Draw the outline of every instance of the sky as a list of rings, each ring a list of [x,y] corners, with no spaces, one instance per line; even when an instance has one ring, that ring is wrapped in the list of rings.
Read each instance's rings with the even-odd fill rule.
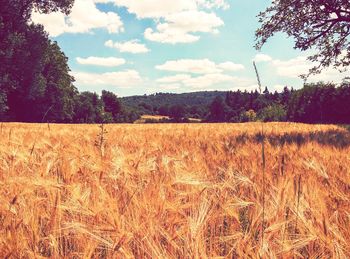
[[[79,91],[89,91],[99,93],[103,90],[111,91],[120,96],[151,94],[161,92],[182,93],[186,92],[220,90],[254,90],[258,88],[253,62],[257,64],[263,87],[267,86],[270,91],[281,91],[285,85],[297,89],[303,87],[303,81],[299,76],[313,66],[306,58],[310,53],[294,50],[294,40],[283,34],[276,34],[259,52],[254,48],[255,32],[259,25],[257,14],[268,6],[272,1],[239,0],[76,0],[69,16],[58,13],[45,14],[33,13],[32,22],[43,24],[51,39],[57,42],[68,58],[72,74],[75,78],[75,85]],[[338,83],[346,76],[350,76],[349,72],[341,73],[331,68],[320,74],[309,78],[307,82],[330,81]]]

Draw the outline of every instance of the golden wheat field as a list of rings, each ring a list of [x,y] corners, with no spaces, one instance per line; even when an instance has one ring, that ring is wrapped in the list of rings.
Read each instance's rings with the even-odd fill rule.
[[[0,137],[0,258],[254,258],[350,258],[350,133],[341,127],[282,123],[249,123],[245,124],[105,125],[104,130],[94,125],[2,124]]]

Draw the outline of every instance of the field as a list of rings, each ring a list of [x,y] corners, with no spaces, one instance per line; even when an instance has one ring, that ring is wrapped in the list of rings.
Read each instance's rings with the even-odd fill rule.
[[[335,126],[308,125],[287,123],[218,124],[106,125],[102,128],[94,125],[1,124],[0,139],[0,258],[235,258],[239,257],[262,258],[349,258],[350,253],[350,133],[345,129]]]
[[[164,120],[170,120],[170,118],[169,116],[151,115],[142,115],[140,119],[137,120],[133,123],[138,124],[142,124],[148,122],[146,121],[151,121],[158,122]],[[188,121],[194,123],[199,123],[203,120],[194,118],[189,118]]]

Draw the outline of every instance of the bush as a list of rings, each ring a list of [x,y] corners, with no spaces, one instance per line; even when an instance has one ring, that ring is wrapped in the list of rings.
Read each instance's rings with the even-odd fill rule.
[[[249,111],[245,111],[241,113],[240,118],[240,122],[253,122],[257,120],[257,115],[255,111],[253,110],[247,110]]]
[[[285,121],[286,119],[287,114],[286,110],[284,106],[279,104],[275,104],[267,107],[262,110],[259,115],[259,119],[265,122],[280,121]]]

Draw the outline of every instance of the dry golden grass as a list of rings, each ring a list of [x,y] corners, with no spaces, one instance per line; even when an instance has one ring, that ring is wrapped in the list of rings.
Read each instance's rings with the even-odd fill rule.
[[[141,119],[148,120],[146,119],[156,120],[169,119],[169,116],[153,115],[143,115],[142,114]]]
[[[106,125],[107,134],[102,146],[96,145],[100,128],[96,125],[47,125],[3,124],[0,133],[0,258],[230,258],[234,257],[267,258],[350,258],[350,133],[335,126],[311,126],[299,124],[273,123],[264,125],[264,137],[261,133],[261,123],[249,124],[141,125]]]
[[[139,124],[146,123],[147,120],[158,121],[165,120],[169,120],[170,118],[169,116],[153,115],[142,115],[140,119],[139,119],[134,122],[135,124]],[[203,120],[199,119],[193,118],[188,118],[189,122],[195,123],[199,123]]]

